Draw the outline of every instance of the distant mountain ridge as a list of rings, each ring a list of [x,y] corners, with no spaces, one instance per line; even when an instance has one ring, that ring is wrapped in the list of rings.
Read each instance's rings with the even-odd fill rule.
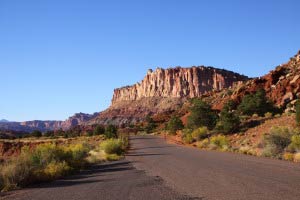
[[[45,131],[52,130],[57,130],[61,129],[66,130],[74,126],[79,125],[90,120],[95,117],[98,116],[98,113],[90,114],[81,113],[77,113],[75,114],[64,121],[54,121],[56,120],[49,121],[51,120],[45,121],[39,120],[20,122],[1,122],[0,125],[0,130],[9,130],[18,131],[31,132],[35,130]]]
[[[9,122],[9,121],[5,119],[1,119],[0,122],[1,123],[5,123]]]

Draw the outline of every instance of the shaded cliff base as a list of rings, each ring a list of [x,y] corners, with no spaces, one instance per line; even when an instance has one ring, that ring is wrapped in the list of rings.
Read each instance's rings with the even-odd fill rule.
[[[87,125],[98,124],[106,125],[111,124],[119,126],[124,125],[134,124],[143,122],[148,115],[153,116],[161,114],[170,114],[177,110],[179,110],[187,99],[188,98],[175,98],[153,97],[146,98],[142,98],[134,101],[130,100],[126,101],[120,101],[115,103],[106,110],[102,112],[95,118],[91,120],[86,123]]]

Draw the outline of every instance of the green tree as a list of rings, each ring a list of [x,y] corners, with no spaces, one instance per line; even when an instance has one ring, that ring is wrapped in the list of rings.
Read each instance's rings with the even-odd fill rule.
[[[298,126],[300,126],[300,100],[297,100],[296,105],[296,121]]]
[[[265,116],[263,115],[268,112],[274,113],[277,110],[272,102],[267,99],[265,91],[266,90],[260,89],[254,94],[249,94],[244,96],[241,103],[238,107],[238,111],[242,114],[248,115],[250,116],[254,114],[257,114],[261,116]]]
[[[42,132],[38,130],[34,130],[31,134],[31,136],[36,137],[41,137],[42,136]]]
[[[147,115],[146,118],[146,123],[147,123],[145,127],[145,131],[148,133],[154,132],[153,131],[156,127],[156,125],[154,121],[150,116],[151,115]]]
[[[176,131],[179,130],[183,129],[184,127],[184,126],[181,119],[179,117],[175,116],[173,116],[170,120],[167,125],[167,129],[169,130],[171,134],[176,134]]]
[[[226,133],[232,133],[238,131],[240,123],[240,121],[239,117],[234,109],[235,107],[235,102],[231,100],[225,104],[220,114],[220,116],[217,127],[218,130],[223,132]]]
[[[192,103],[193,104],[190,110],[190,116],[188,117],[187,126],[189,128],[195,129],[199,127],[205,126],[209,128],[209,129],[213,129],[215,127],[217,119],[217,114],[212,110],[210,105],[201,100],[197,99],[194,99]]]
[[[94,130],[93,133],[95,135],[100,135],[105,134],[105,128],[103,126],[99,125],[97,125]]]
[[[118,131],[117,127],[111,124],[109,125],[105,128],[105,134],[106,138],[117,138],[117,131]]]

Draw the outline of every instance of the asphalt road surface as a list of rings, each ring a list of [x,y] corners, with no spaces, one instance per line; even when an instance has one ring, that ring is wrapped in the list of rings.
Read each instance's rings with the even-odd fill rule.
[[[220,200],[300,200],[300,164],[291,163],[283,161],[261,158],[230,153],[225,153],[210,151],[203,151],[193,148],[180,146],[172,144],[167,144],[163,139],[152,136],[136,136],[131,139],[131,148],[125,160],[96,166],[77,175],[73,176],[47,184],[37,186],[27,189],[9,193],[1,198],[8,199],[25,200],[29,199],[33,200],[84,199],[118,200],[135,199],[155,200],[164,199],[187,199]]]

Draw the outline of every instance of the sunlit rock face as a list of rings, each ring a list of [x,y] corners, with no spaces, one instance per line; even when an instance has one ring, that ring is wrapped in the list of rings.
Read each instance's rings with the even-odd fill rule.
[[[199,97],[204,94],[208,92],[221,90],[225,88],[231,87],[234,83],[248,80],[248,77],[229,71],[209,67],[199,66],[201,67],[181,68],[181,67],[166,69],[157,68],[155,71],[149,70],[146,76],[141,82],[134,85],[115,89],[112,101],[112,105],[120,101],[137,100],[147,97],[157,97],[180,98],[186,97],[188,98]]]

